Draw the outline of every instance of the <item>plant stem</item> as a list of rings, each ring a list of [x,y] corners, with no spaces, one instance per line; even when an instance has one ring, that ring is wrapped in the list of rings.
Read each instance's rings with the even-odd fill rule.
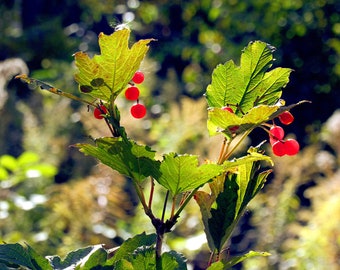
[[[164,202],[162,214],[161,221],[164,222],[165,214],[166,210],[167,202],[169,195],[170,191],[169,193],[169,190],[167,190],[166,195]]]
[[[163,242],[164,232],[157,232],[156,245],[155,250],[156,248],[156,270],[162,270],[162,261],[161,257],[162,253],[162,246]]]
[[[176,201],[176,196],[174,196],[172,200],[172,205],[171,209],[170,220],[173,216],[175,211]]]
[[[151,208],[153,198],[154,190],[155,185],[154,180],[151,176],[150,179],[151,177],[151,184],[150,195],[149,199],[148,208],[152,209]]]
[[[241,142],[250,134],[253,129],[250,129],[243,133],[241,137],[237,142],[232,148],[231,150],[226,153],[225,154],[222,159],[221,162],[222,160],[221,164],[222,163],[230,157],[235,150],[236,149],[237,149]]]
[[[180,215],[180,214],[183,210],[190,200],[194,195],[199,188],[195,188],[197,189],[192,190],[190,194],[188,195],[180,206],[178,210],[176,212],[172,217],[170,221],[174,224],[173,225],[177,222],[176,221]]]

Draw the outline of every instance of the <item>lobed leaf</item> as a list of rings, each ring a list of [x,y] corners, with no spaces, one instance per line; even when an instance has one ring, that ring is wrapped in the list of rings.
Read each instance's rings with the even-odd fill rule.
[[[159,178],[160,174],[159,170],[160,162],[154,159],[156,153],[147,146],[139,145],[133,141],[125,139],[121,137],[117,138],[105,137],[107,138],[100,138],[95,141],[97,145],[83,144],[76,144],[80,151],[84,153],[92,156],[100,160],[104,164],[124,175],[130,177],[136,181],[143,181],[146,177],[151,176],[155,178]]]
[[[160,166],[160,170],[161,174],[160,177],[156,179],[159,183],[167,189],[171,191],[172,195],[174,196],[182,192],[189,191],[197,188],[201,186],[220,174],[223,170],[222,166],[215,164],[204,164],[198,167],[198,157],[194,155],[178,155],[174,153],[169,153],[171,154],[164,155],[164,159]]]
[[[148,45],[153,39],[140,40],[134,44],[129,48],[130,29],[123,29],[117,31],[110,35],[106,35],[100,32],[99,39],[100,55],[96,55],[91,59],[88,54],[81,52],[75,53],[75,63],[78,69],[78,73],[75,75],[75,79],[79,84],[81,91],[101,100],[108,101],[115,98],[127,85],[130,81],[134,74],[138,69],[148,50]]]
[[[8,266],[9,265],[14,265],[26,267],[32,269],[43,269],[41,268],[36,268],[33,264],[31,260],[31,257],[29,253],[23,246],[17,243],[15,244],[4,244],[0,245],[0,262]]]
[[[63,260],[58,256],[48,256],[47,258],[54,269],[65,269],[71,267],[70,269],[91,269],[86,267],[88,267],[92,265],[97,267],[96,263],[102,264],[105,263],[107,257],[102,255],[107,254],[104,248],[100,245],[93,245],[95,246],[90,246],[83,248],[78,249],[67,254]]]
[[[208,111],[208,128],[210,136],[216,135],[222,133],[229,137],[232,137],[234,133],[242,133],[247,130],[253,129],[266,122],[272,119],[272,118],[279,109],[281,107],[278,105],[274,105],[270,106],[266,105],[259,105],[249,110],[248,113],[241,117],[228,111],[224,110],[220,108],[213,108]],[[236,131],[232,129],[236,126],[239,128]]]
[[[292,69],[282,68],[278,68],[266,73],[266,70],[271,67],[273,60],[273,47],[261,41],[256,41],[249,44],[244,50],[241,56],[240,66],[236,66],[232,60],[228,61],[223,65],[218,65],[213,72],[212,77],[212,82],[207,88],[206,96],[209,107],[217,108],[221,108],[228,105],[232,107],[236,115],[240,116],[247,112],[255,106],[263,104],[268,105],[274,105],[280,97],[282,93],[281,89],[289,82],[289,76]]]
[[[112,265],[116,262],[128,256],[134,252],[138,247],[147,246],[151,246],[155,244],[156,240],[156,234],[153,234],[147,235],[144,233],[137,235],[132,238],[127,239],[119,248],[116,252],[114,256],[109,260],[108,260],[106,265]]]

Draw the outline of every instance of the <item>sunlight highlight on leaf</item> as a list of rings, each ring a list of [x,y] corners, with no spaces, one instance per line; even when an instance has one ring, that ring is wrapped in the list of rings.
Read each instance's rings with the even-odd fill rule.
[[[101,53],[100,55],[96,55],[91,59],[87,53],[81,52],[74,53],[75,63],[78,69],[78,73],[75,76],[76,81],[79,83],[80,89],[83,93],[87,93],[94,97],[108,102],[112,99],[114,100],[117,96],[127,85],[130,81],[133,75],[139,68],[148,50],[150,42],[155,39],[148,39],[140,40],[134,44],[129,49],[129,44],[130,30],[125,28],[121,30],[117,31],[110,35],[106,35],[102,32],[99,36],[99,45]]]

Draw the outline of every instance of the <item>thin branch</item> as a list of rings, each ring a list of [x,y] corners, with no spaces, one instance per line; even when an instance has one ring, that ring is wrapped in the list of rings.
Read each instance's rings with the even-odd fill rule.
[[[151,183],[150,195],[149,199],[148,208],[149,208],[151,209],[153,197],[155,184],[154,181],[154,180],[150,175]]]
[[[242,134],[241,138],[237,141],[237,143],[233,146],[231,150],[230,150],[226,153],[225,154],[222,159],[221,162],[222,160],[221,164],[222,163],[229,158],[232,154],[238,147],[245,138],[251,133],[253,129],[250,129],[248,130]]]
[[[173,226],[176,222],[176,221],[180,215],[183,210],[190,200],[194,195],[199,188],[197,188],[191,191],[191,192],[185,199],[176,212],[173,216],[172,215],[171,221],[173,224]]]
[[[168,190],[167,189],[166,196],[164,202],[162,214],[161,221],[164,222],[165,214],[166,210],[167,202],[169,195],[170,191]]]
[[[172,204],[171,211],[170,220],[172,218],[175,212],[176,202],[176,198],[178,197],[174,196],[173,195]]]

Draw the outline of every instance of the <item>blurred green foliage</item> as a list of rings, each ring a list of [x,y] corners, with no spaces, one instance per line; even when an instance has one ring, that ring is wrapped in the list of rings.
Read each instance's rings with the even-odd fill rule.
[[[149,119],[137,122],[127,117],[123,122],[132,136],[154,146],[157,150],[187,152],[213,157],[218,140],[207,141],[208,135],[197,131],[205,129],[204,102],[200,99],[210,81],[211,70],[219,63],[236,58],[249,41],[258,39],[269,43],[278,48],[276,65],[295,69],[284,96],[289,104],[307,98],[314,103],[294,110],[295,124],[287,128],[287,133],[294,132],[300,141],[304,141],[305,148],[299,157],[277,159],[275,176],[265,191],[251,207],[233,240],[230,253],[237,254],[250,247],[271,252],[275,256],[251,259],[243,269],[271,269],[295,267],[301,269],[324,267],[335,269],[339,262],[339,222],[338,199],[339,136],[332,133],[338,129],[337,121],[322,125],[340,105],[339,91],[340,60],[340,3],[335,0],[280,1],[258,0],[242,1],[234,0],[148,1],[42,0],[23,1],[6,0],[0,2],[0,61],[15,57],[22,58],[27,64],[33,77],[47,81],[68,92],[79,94],[73,80],[72,54],[80,50],[93,54],[98,52],[97,37],[99,32],[111,33],[120,23],[127,23],[137,38],[156,38],[149,55],[142,68],[148,77],[142,89],[142,95],[150,109]],[[11,182],[11,187],[1,187],[0,238],[5,241],[25,240],[40,247],[40,253],[64,253],[76,247],[104,242],[110,245],[119,245],[119,237],[126,237],[126,231],[134,231],[133,222],[126,214],[138,212],[133,201],[126,201],[130,182],[115,176],[94,180],[104,174],[96,172],[93,160],[85,159],[73,149],[67,149],[68,145],[87,140],[87,135],[102,136],[105,132],[86,109],[76,103],[29,89],[14,81],[4,85],[9,96],[4,107],[0,108],[1,158],[0,176],[2,184]],[[181,240],[172,244],[183,247],[184,252],[192,252],[193,246],[202,246],[186,238],[189,233],[198,237],[201,229],[194,206],[185,213],[189,221],[179,226],[175,233]],[[46,193],[51,195],[49,202],[35,204],[29,211],[16,206],[12,195],[29,205],[35,194]],[[42,175],[35,179],[27,177],[27,169],[49,163],[57,169],[57,174]],[[25,168],[18,160],[29,151],[38,154],[39,160]],[[251,138],[254,145],[264,139],[260,131]],[[105,201],[112,206],[109,211],[103,210],[100,204]],[[10,80],[10,76],[1,69],[1,79]],[[145,224],[138,214],[134,220],[139,224]],[[46,231],[51,238],[45,242]],[[72,182],[58,186],[53,183],[57,183]],[[121,101],[122,113],[126,109]],[[91,194],[97,188],[99,194]],[[190,259],[196,260],[191,253]]]

